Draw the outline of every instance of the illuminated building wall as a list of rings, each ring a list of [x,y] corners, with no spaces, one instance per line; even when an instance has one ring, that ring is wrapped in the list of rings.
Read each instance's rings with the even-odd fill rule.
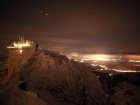
[[[28,41],[25,41],[21,39],[20,41],[12,43],[11,45],[7,47],[9,52],[8,57],[8,77],[10,77],[15,73],[21,72],[20,71],[20,69],[22,65],[26,63],[29,58],[36,52],[36,43]]]

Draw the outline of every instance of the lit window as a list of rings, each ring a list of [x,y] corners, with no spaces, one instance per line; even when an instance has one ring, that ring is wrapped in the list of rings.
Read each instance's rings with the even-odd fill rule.
[[[23,51],[23,50],[21,48],[19,51],[21,55]]]

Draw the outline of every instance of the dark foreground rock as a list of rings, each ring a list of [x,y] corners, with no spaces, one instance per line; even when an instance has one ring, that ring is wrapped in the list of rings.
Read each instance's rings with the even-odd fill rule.
[[[28,91],[28,92],[20,90],[18,87],[14,86],[12,85],[14,84],[10,84],[5,87],[6,88],[0,89],[0,105],[47,105],[44,101],[39,98],[38,97],[35,93],[31,92]]]
[[[110,101],[110,105],[140,105],[140,88],[133,85],[129,84],[125,82],[124,82],[120,84],[117,86],[116,86],[114,95],[111,96]]]

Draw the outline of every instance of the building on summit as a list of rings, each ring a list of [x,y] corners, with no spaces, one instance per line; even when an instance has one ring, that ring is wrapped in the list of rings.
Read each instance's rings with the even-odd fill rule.
[[[9,55],[8,53],[8,77],[11,77],[12,76],[14,72],[20,72],[20,69],[22,65],[26,63],[29,58],[35,53],[37,48],[37,44],[34,42],[28,40],[24,40],[24,37],[20,37],[18,41],[13,42],[10,46],[6,47],[8,48]]]

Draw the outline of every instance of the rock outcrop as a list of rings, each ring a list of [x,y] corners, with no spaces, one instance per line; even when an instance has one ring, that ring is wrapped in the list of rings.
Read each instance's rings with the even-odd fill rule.
[[[40,99],[39,99],[37,95],[33,93],[20,90],[19,88],[10,83],[11,84],[8,84],[5,88],[1,89],[0,90],[0,104],[3,105],[47,105],[45,102]]]
[[[111,96],[110,101],[110,105],[139,105],[140,103],[140,88],[137,87],[133,85],[129,84],[125,82],[124,82],[120,84],[116,87],[115,86],[115,91],[114,95]]]
[[[46,91],[48,91],[56,97],[65,102],[68,103],[83,105],[106,105],[107,103],[107,99],[106,94],[102,88],[102,86],[99,79],[92,73],[92,69],[89,67],[74,61],[69,61],[64,55],[60,55],[53,53],[45,51],[42,51],[31,58],[26,65],[25,64],[21,70],[21,77],[23,81],[25,81],[29,90],[36,91],[43,100],[45,96],[40,95],[43,91],[44,95]]]

